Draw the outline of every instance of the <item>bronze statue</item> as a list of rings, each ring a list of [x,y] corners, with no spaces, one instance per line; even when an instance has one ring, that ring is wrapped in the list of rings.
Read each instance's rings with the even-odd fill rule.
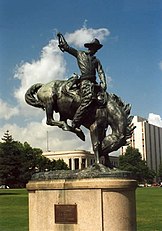
[[[130,104],[125,104],[119,97],[114,94],[110,94],[106,92],[106,83],[105,76],[100,63],[93,55],[102,46],[98,40],[96,39],[90,43],[84,45],[89,48],[88,52],[78,51],[73,48],[69,47],[62,35],[58,33],[59,41],[59,46],[62,51],[66,51],[73,55],[77,58],[78,63],[81,72],[81,76],[75,75],[67,80],[57,80],[44,84],[39,83],[35,84],[28,89],[25,95],[25,99],[28,104],[35,107],[41,108],[46,111],[47,120],[46,123],[52,126],[57,126],[66,131],[70,131],[74,133],[83,140],[85,140],[84,134],[79,127],[82,125],[90,130],[91,140],[95,156],[95,163],[100,165],[100,157],[104,155],[105,161],[105,166],[112,168],[108,155],[110,152],[118,150],[121,146],[126,145],[128,137],[130,138],[134,129],[132,122],[133,116],[130,116],[130,111],[131,107]],[[60,115],[60,121],[54,120],[53,113],[57,111]],[[96,70],[98,71],[99,77],[101,82],[99,86],[96,81]],[[109,125],[112,130],[111,134],[105,134]],[[72,126],[67,123],[68,118],[73,121]]]
[[[79,128],[81,124],[84,119],[86,113],[89,109],[90,106],[95,98],[95,94],[94,85],[97,84],[96,79],[96,70],[98,73],[98,75],[100,79],[100,85],[104,92],[105,91],[106,91],[107,86],[106,85],[106,79],[102,66],[100,62],[94,55],[102,46],[102,44],[100,44],[99,40],[95,38],[92,42],[84,44],[85,47],[88,48],[88,51],[83,51],[77,50],[69,46],[66,41],[62,34],[58,33],[59,43],[59,47],[63,53],[65,51],[77,58],[77,62],[81,73],[80,77],[77,82],[79,84],[81,100],[80,106],[77,109],[73,118],[72,125],[73,129],[74,128],[80,129]]]

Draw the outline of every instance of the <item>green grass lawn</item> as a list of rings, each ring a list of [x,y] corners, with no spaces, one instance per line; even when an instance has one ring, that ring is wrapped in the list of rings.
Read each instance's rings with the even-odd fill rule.
[[[0,230],[5,231],[28,231],[28,197],[26,189],[1,189],[0,192]],[[138,231],[162,231],[162,187],[160,188],[138,188],[136,192],[137,204],[137,225]]]
[[[162,231],[162,187],[150,187],[148,188],[138,188],[136,192],[136,199],[137,215],[137,225],[138,231]]]
[[[24,189],[1,189],[0,192],[0,230],[3,231],[28,231],[28,195],[26,190]]]

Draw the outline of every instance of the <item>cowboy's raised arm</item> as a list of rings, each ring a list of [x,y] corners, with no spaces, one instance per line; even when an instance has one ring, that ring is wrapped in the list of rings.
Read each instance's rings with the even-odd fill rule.
[[[64,52],[65,51],[74,56],[77,57],[77,50],[69,46],[64,37],[61,33],[58,33],[57,35],[59,43],[58,47],[59,47],[62,52]]]

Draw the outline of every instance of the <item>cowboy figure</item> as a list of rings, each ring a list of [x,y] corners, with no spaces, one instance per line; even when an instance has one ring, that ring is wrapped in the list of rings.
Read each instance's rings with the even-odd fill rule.
[[[60,50],[64,52],[65,51],[77,58],[77,62],[81,73],[79,81],[80,81],[80,85],[81,103],[75,114],[73,118],[72,125],[74,129],[80,130],[81,120],[83,119],[93,100],[94,90],[94,84],[97,84],[96,79],[96,71],[97,71],[100,81],[100,85],[104,92],[105,91],[106,91],[107,86],[106,82],[106,78],[101,64],[100,61],[93,55],[104,45],[100,44],[99,40],[95,38],[93,41],[89,43],[85,43],[84,46],[89,49],[86,51],[82,51],[76,50],[76,49],[69,46],[66,41],[62,34],[58,33],[59,42],[59,46]]]

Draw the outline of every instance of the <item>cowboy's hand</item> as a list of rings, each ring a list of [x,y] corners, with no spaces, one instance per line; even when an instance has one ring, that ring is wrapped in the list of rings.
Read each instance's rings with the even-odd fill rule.
[[[60,48],[64,48],[64,45],[65,44],[61,43],[57,46]]]
[[[58,46],[62,52],[64,52],[64,45],[61,41],[61,44],[60,42]]]

